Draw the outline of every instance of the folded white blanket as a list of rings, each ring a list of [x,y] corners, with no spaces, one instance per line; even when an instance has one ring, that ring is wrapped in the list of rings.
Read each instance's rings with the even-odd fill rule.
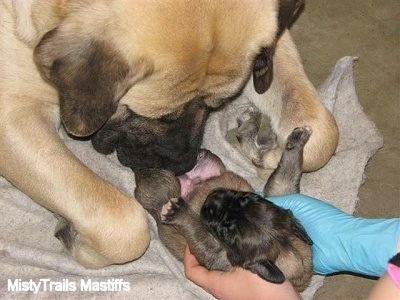
[[[150,216],[151,246],[141,259],[128,264],[108,267],[101,270],[87,270],[72,260],[64,251],[58,240],[53,237],[56,220],[52,213],[36,204],[0,176],[0,298],[66,298],[70,299],[77,298],[160,299],[212,299],[212,297],[185,278],[182,264],[173,258],[159,240],[154,220]],[[301,187],[303,193],[328,201],[347,212],[352,214],[358,200],[358,190],[363,180],[363,174],[367,161],[382,145],[382,138],[372,122],[364,114],[356,96],[352,74],[353,57],[344,57],[337,64],[332,74],[320,89],[321,96],[326,106],[333,112],[340,130],[340,140],[337,152],[324,169],[303,176]],[[219,112],[212,114],[207,124],[203,146],[220,156],[229,169],[243,176],[257,189],[261,189],[264,183],[257,176],[251,164],[224,139],[226,131],[236,126],[236,117],[246,107],[247,99],[238,99]],[[73,140],[60,132],[67,146],[87,165],[95,172],[128,194],[133,195],[135,187],[134,176],[131,170],[120,165],[115,155],[104,156],[95,151],[90,143]],[[323,283],[323,276],[314,276],[311,286],[303,293],[304,299],[311,299],[316,291]]]

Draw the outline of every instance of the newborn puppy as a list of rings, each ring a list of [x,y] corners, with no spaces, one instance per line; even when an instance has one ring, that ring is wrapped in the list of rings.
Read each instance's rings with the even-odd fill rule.
[[[137,187],[135,193],[136,197],[155,219],[158,225],[160,239],[177,259],[182,260],[185,247],[189,245],[191,251],[207,269],[229,270],[232,266],[242,267],[257,274],[264,279],[272,282],[281,283],[285,278],[291,281],[297,290],[303,291],[309,283],[312,273],[310,246],[312,242],[302,227],[289,211],[281,208],[254,193],[253,187],[241,177],[227,170],[220,159],[209,151],[201,149],[196,166],[191,171],[177,178],[171,171],[156,169],[139,170],[136,174]],[[279,165],[266,184],[264,190],[265,195],[298,192],[301,173],[302,154],[303,148],[311,133],[310,128],[296,128],[287,139],[287,145]]]
[[[238,126],[235,130],[235,135],[237,139],[238,143],[237,147],[242,154],[250,160],[257,168],[257,170],[261,178],[267,179],[272,172],[271,170],[267,176],[262,176],[260,169],[266,169],[263,162],[268,153],[275,150],[278,146],[277,137],[271,127],[270,120],[266,117],[262,115],[260,110],[253,105],[238,116],[237,121]]]
[[[268,281],[276,283],[282,283],[286,276],[298,289],[303,290],[306,286],[302,278],[304,265],[310,263],[308,246],[313,243],[303,228],[296,220],[290,212],[275,205],[257,194],[221,188],[210,193],[202,207],[200,215],[203,222],[211,232],[224,246],[228,260],[234,266],[239,266],[249,270]]]
[[[187,104],[180,112],[168,115],[158,119],[152,119],[141,116],[124,106],[119,107],[117,112],[91,139],[93,145],[96,150],[104,154],[111,154],[115,149],[119,160],[123,165],[131,168],[134,172],[140,169],[147,168],[152,168],[167,169],[172,171],[177,175],[181,175],[190,170],[194,167],[199,149],[202,142],[202,138],[206,121],[210,111],[202,99],[198,99]]]
[[[267,116],[263,116],[258,108],[252,105],[237,118],[237,122],[238,126],[235,130],[235,135],[238,142],[237,147],[240,152],[252,162],[257,169],[258,176],[263,179],[267,180],[274,170],[270,168],[271,164],[271,154],[279,150],[279,144],[275,132],[272,130],[271,121]]]

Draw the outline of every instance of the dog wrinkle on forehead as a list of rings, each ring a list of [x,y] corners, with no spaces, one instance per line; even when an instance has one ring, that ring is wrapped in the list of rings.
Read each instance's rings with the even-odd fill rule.
[[[120,14],[124,20],[121,25],[126,27],[127,36],[121,38],[134,45],[136,53],[141,53],[149,57],[155,57],[157,62],[162,66],[167,62],[193,62],[191,69],[196,69],[196,64],[202,68],[210,66],[200,71],[215,74],[217,70],[230,69],[218,62],[234,63],[235,57],[247,56],[250,51],[252,55],[258,52],[260,47],[270,45],[276,37],[277,25],[276,0],[267,1],[215,1],[219,3],[198,1],[189,2],[185,1],[176,1],[173,6],[168,2],[162,2],[147,4],[139,8],[125,9]],[[150,25],[148,15],[152,16]],[[128,6],[137,6],[129,2]]]

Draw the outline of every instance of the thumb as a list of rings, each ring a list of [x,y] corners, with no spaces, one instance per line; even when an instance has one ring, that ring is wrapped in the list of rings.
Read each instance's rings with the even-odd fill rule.
[[[194,283],[201,287],[210,293],[212,293],[214,288],[213,287],[215,283],[219,281],[220,277],[225,273],[221,271],[211,271],[200,265],[199,261],[197,259],[190,251],[189,247],[186,247],[184,255],[184,269],[186,277]]]

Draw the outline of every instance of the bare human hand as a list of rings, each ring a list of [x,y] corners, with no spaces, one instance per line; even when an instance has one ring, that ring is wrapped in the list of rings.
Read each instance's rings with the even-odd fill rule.
[[[185,273],[187,278],[211,294],[218,299],[225,300],[232,300],[237,299],[243,300],[247,299],[251,300],[264,299],[300,299],[299,295],[288,280],[281,284],[276,284],[265,281],[257,275],[249,271],[242,268],[233,268],[227,272],[217,271],[211,271],[200,265],[195,256],[191,254],[188,246],[185,251],[184,260]]]

